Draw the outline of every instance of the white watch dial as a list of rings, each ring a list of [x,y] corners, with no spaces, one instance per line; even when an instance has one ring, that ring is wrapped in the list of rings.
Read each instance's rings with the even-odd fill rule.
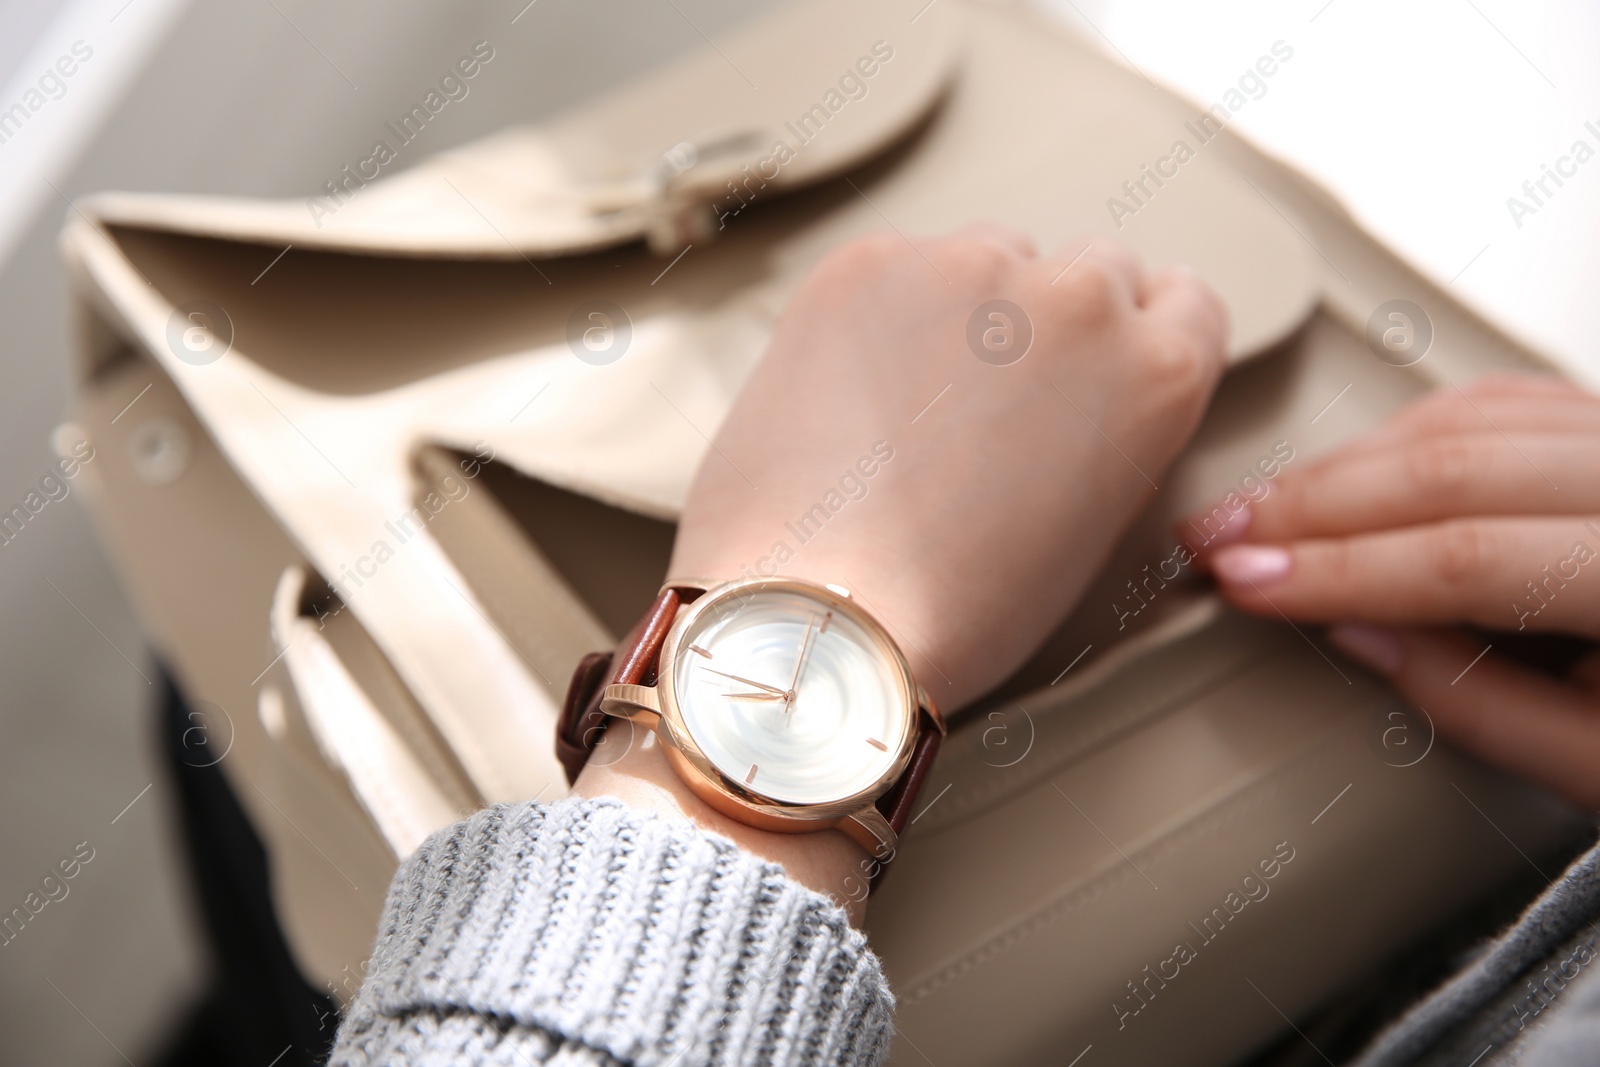
[[[772,800],[795,804],[837,801],[867,790],[886,774],[906,744],[911,727],[906,682],[871,634],[848,614],[800,591],[770,590],[743,595],[701,613],[681,639],[674,667],[673,688],[682,723],[706,757],[727,777]]]

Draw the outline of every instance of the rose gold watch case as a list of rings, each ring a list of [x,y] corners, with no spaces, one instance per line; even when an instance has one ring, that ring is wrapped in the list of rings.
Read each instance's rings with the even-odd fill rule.
[[[945,725],[912,674],[909,664],[885,627],[842,588],[789,578],[755,578],[723,582],[688,580],[667,582],[666,587],[704,589],[705,593],[680,611],[663,643],[655,686],[608,685],[601,704],[602,711],[655,729],[676,772],[699,798],[729,817],[764,830],[783,832],[812,832],[837,827],[874,854],[896,847],[896,835],[874,804],[905,773],[918,737],[918,715],[925,709],[942,733]],[[781,592],[801,595],[857,623],[870,636],[898,684],[902,717],[901,745],[888,769],[866,788],[840,800],[817,803],[789,803],[767,797],[721,772],[697,744],[684,722],[675,692],[676,665],[688,651],[685,637],[705,614],[760,594]]]

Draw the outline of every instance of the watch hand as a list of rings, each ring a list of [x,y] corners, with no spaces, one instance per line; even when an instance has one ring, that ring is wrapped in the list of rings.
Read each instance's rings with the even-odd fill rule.
[[[767,693],[763,692],[751,693],[736,693],[731,692],[720,694],[730,699],[761,700],[771,701],[788,698],[786,694]]]
[[[796,669],[790,685],[790,691],[793,691],[798,682],[811,641],[816,620],[813,615],[808,621],[807,629],[797,659]]]
[[[743,683],[777,696],[786,696],[787,694],[785,690],[725,672],[702,666],[702,670]]]
[[[813,629],[817,619],[813,616],[809,619],[806,633],[802,643],[798,657],[795,672],[789,690],[785,697],[785,722],[787,722],[797,690],[801,674],[804,667],[813,635]]]

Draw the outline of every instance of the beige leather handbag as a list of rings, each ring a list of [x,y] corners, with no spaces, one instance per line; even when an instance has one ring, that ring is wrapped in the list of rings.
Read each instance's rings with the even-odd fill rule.
[[[1430,724],[1306,631],[1231,614],[1184,567],[1171,521],[1230,490],[1259,499],[1280,473],[1371,424],[1430,385],[1497,368],[1547,368],[1377,245],[1319,190],[1226,132],[1227,105],[1208,112],[1164,92],[1027,12],[958,2],[806,0],[555,122],[506,132],[391,174],[380,150],[309,199],[286,202],[107,194],[81,201],[62,235],[81,325],[75,427],[97,450],[83,472],[93,513],[156,648],[227,741],[223,766],[270,846],[279,914],[305,972],[345,996],[360,976],[389,874],[425,835],[481,804],[562,793],[551,730],[566,681],[581,654],[611,645],[653,597],[689,480],[788,294],[823,252],[865,231],[940,232],[982,218],[1021,227],[1047,247],[1084,233],[1112,233],[1154,263],[1187,262],[1222,293],[1235,321],[1232,370],[1202,431],[1078,609],[1029,666],[955,726],[895,870],[868,917],[900,997],[898,1063],[1220,1064],[1247,1052],[1341,990],[1557,840],[1570,815],[1549,799],[1434,744]],[[1368,320],[1405,299],[1406,344],[1368,345]],[[1294,62],[1292,46],[1265,45],[1258,76]]]

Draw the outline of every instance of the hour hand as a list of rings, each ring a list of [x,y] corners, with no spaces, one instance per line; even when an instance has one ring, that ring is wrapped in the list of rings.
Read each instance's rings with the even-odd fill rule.
[[[787,699],[786,695],[762,692],[743,693],[739,692],[730,692],[721,694],[729,699],[742,700],[751,700],[774,701]]]
[[[787,693],[785,690],[725,672],[720,671],[707,667],[701,667],[702,670],[754,687],[767,693],[780,697],[786,697]]]

